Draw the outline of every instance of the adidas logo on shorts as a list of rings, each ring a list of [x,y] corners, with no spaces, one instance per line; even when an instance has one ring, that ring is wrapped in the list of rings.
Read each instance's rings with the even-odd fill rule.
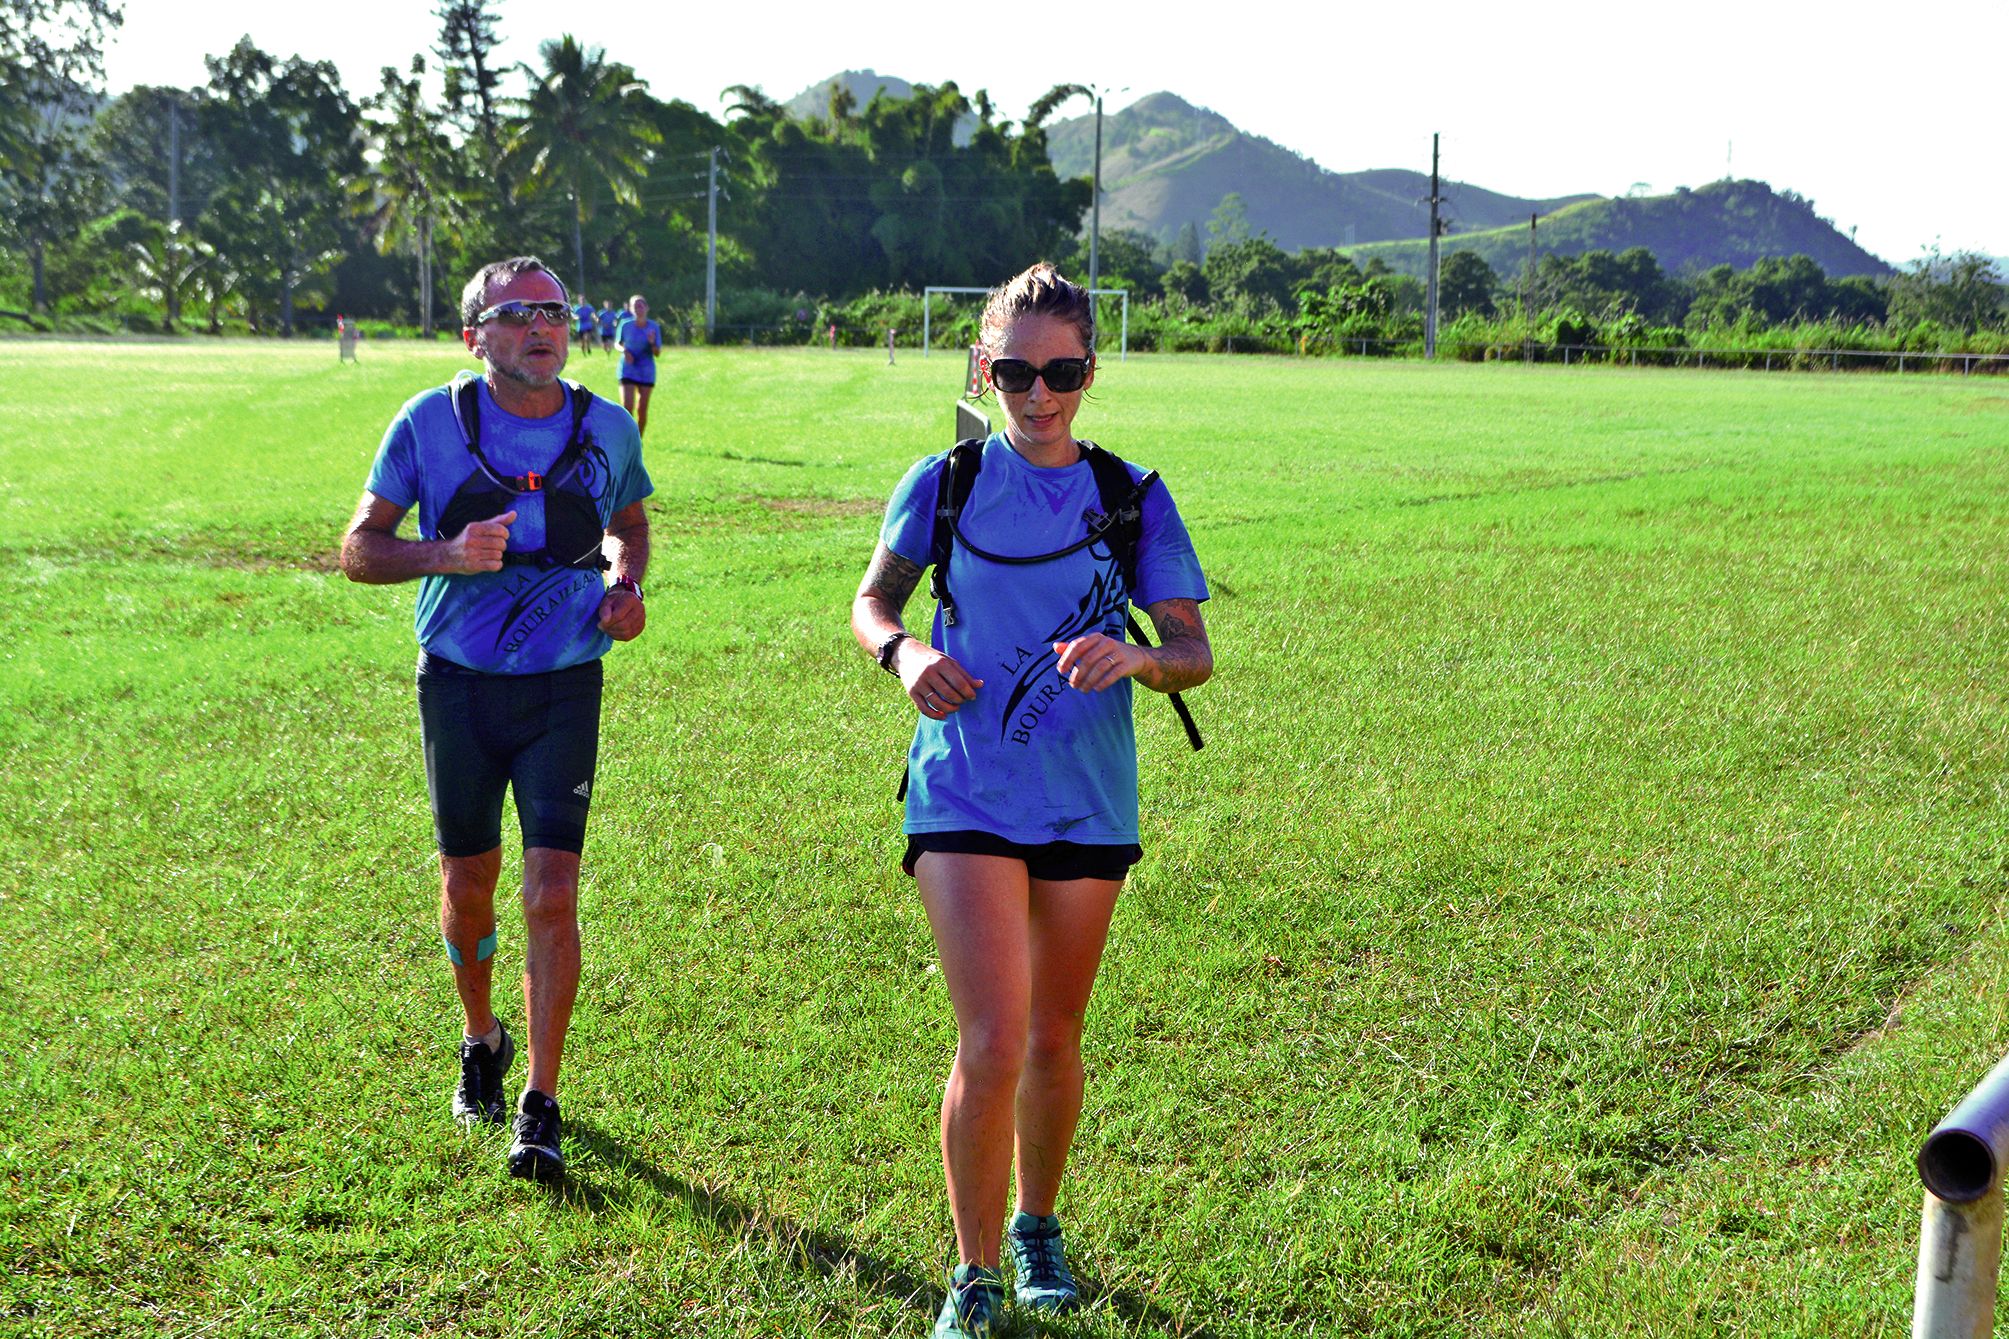
[[[573,793],[583,798],[590,798],[590,788],[591,784],[590,779],[581,783],[573,789]]]

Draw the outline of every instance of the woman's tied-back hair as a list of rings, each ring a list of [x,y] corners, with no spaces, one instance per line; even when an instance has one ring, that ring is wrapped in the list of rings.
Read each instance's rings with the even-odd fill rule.
[[[567,290],[562,280],[537,257],[525,255],[487,264],[469,280],[461,295],[461,315],[463,328],[472,328],[481,312],[489,305],[488,292],[490,286],[527,272],[541,272],[549,274],[564,295]],[[565,299],[569,307],[570,300],[568,295]]]
[[[1052,264],[1040,261],[990,292],[982,318],[980,338],[985,349],[994,356],[1000,351],[1010,328],[1023,317],[1036,314],[1053,317],[1074,326],[1082,340],[1084,351],[1092,358],[1095,347],[1095,329],[1092,299],[1086,289],[1064,278]]]

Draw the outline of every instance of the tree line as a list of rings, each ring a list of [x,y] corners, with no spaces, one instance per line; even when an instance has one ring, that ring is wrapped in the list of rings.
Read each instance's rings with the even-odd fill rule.
[[[952,82],[860,106],[838,92],[823,116],[798,121],[756,88],[727,88],[720,115],[652,95],[632,68],[567,35],[542,43],[534,67],[502,62],[496,0],[440,0],[436,45],[382,71],[378,88],[357,97],[331,63],[265,53],[247,38],[205,61],[209,80],[197,88],[137,87],[109,99],[92,91],[120,12],[109,0],[12,0],[0,21],[0,305],[36,314],[120,311],[173,329],[233,325],[290,332],[306,312],[371,314],[427,328],[453,320],[455,277],[499,253],[536,251],[578,288],[615,300],[638,288],[687,308],[704,292],[712,185],[718,183],[717,279],[729,323],[734,305],[764,309],[778,299],[934,284],[979,284],[1070,245],[1088,205],[1088,184],[1054,176],[1039,118],[1002,120],[983,91],[967,98]]]
[[[248,39],[206,60],[207,82],[195,88],[138,87],[109,98],[100,92],[103,50],[121,20],[115,0],[12,0],[0,10],[0,311],[33,323],[111,316],[128,328],[281,331],[343,311],[421,329],[455,326],[458,279],[496,254],[535,251],[596,301],[645,290],[672,324],[694,324],[707,281],[710,207],[716,204],[718,321],[727,338],[875,340],[889,324],[917,331],[921,286],[989,284],[1041,257],[1085,273],[1089,182],[1056,177],[1043,128],[1064,86],[1016,122],[999,117],[989,98],[946,83],[860,105],[838,84],[818,114],[799,118],[756,87],[725,88],[718,114],[653,95],[632,68],[565,35],[541,44],[534,67],[503,62],[496,0],[437,0],[434,46],[382,71],[376,89],[353,95],[331,63],[265,53]],[[1804,255],[1672,275],[1646,249],[1543,256],[1519,274],[1500,276],[1477,254],[1451,251],[1439,272],[1445,321],[1492,336],[1614,333],[1661,342],[1814,323],[1867,332],[1935,330],[1941,343],[2004,327],[2002,278],[1985,257],[1928,255],[1889,281],[1828,277]],[[1416,340],[1421,333],[1423,282],[1329,247],[1286,252],[1249,226],[1239,197],[1227,197],[1201,232],[1190,224],[1168,242],[1114,229],[1099,237],[1101,283],[1131,292],[1136,341],[1171,348]],[[941,339],[964,339],[974,318],[968,303],[945,309]]]

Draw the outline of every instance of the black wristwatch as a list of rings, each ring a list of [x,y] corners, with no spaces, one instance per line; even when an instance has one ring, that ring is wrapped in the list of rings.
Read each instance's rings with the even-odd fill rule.
[[[879,647],[876,653],[877,662],[882,669],[897,677],[897,672],[893,665],[893,659],[900,642],[911,638],[911,634],[903,630],[890,635]]]
[[[632,593],[639,602],[645,603],[642,587],[638,581],[628,577],[623,577],[615,580],[608,589],[613,590],[626,590]]]

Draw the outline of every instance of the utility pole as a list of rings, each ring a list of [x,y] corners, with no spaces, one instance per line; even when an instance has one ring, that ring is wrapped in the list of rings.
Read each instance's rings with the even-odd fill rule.
[[[708,239],[706,285],[706,336],[708,344],[714,339],[716,311],[716,272],[718,165],[720,149],[714,145],[709,156],[708,219]]]
[[[1524,362],[1529,360],[1529,343],[1531,336],[1531,329],[1529,325],[1529,302],[1536,257],[1538,213],[1530,212],[1528,255],[1524,268],[1521,289],[1521,314],[1523,353]]]
[[[1089,267],[1089,288],[1092,293],[1098,287],[1099,269],[1099,213],[1101,189],[1100,182],[1100,170],[1102,143],[1103,93],[1098,89],[1095,93],[1095,113],[1096,119],[1094,163],[1092,181],[1092,210]]]
[[[169,106],[168,217],[166,230],[165,255],[167,272],[163,277],[169,329],[177,326],[179,319],[178,229],[180,215],[179,202],[179,132],[178,99],[170,97]]]
[[[1432,165],[1429,203],[1430,207],[1427,289],[1426,340],[1425,354],[1426,360],[1434,359],[1435,354],[1439,298],[1439,238],[1441,230],[1440,210],[1441,198],[1439,180],[1438,134],[1433,133]]]

